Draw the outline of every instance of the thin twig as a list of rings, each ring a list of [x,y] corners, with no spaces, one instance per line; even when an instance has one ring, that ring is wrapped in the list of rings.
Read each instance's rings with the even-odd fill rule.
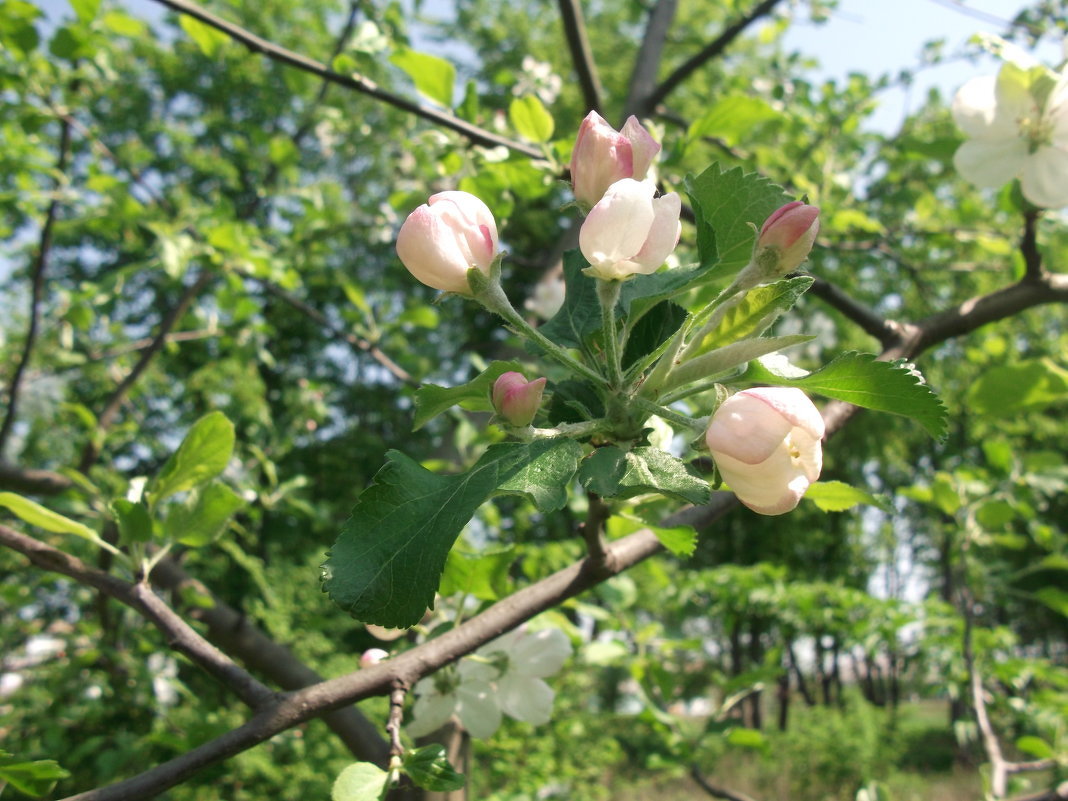
[[[1036,279],[1042,275],[1042,258],[1037,245],[1037,223],[1040,215],[1039,211],[1029,211],[1024,216],[1024,230],[1021,238],[1020,249],[1025,265],[1025,277]]]
[[[225,20],[187,0],[155,0],[180,13],[186,14],[223,33],[252,51],[268,58],[318,76],[327,81],[356,91],[460,134],[476,145],[488,147],[503,146],[514,152],[534,158],[541,158],[543,154],[538,149],[499,135],[463,120],[446,111],[440,111],[409,100],[382,89],[373,82],[356,73],[346,75],[334,72],[322,63],[268,41],[233,23]]]
[[[0,458],[3,453],[16,419],[21,381],[31,359],[40,323],[40,310],[43,300],[46,272],[53,239],[53,227],[60,205],[58,190],[64,180],[71,144],[71,125],[66,121],[61,121],[59,151],[56,167],[57,175],[53,197],[48,206],[31,272],[32,286],[28,327],[21,355],[9,383],[6,415],[0,425]]]
[[[877,339],[884,348],[890,345],[901,335],[896,324],[883,318],[871,309],[850,296],[836,285],[825,279],[817,277],[810,290],[812,294],[820,298],[859,326],[866,332]]]
[[[390,737],[390,745],[391,755],[397,757],[403,757],[405,749],[401,740],[401,733],[404,705],[408,687],[402,680],[396,680],[390,693],[390,703],[388,719],[386,730]]]
[[[577,75],[586,111],[601,109],[602,90],[592,53],[579,0],[558,0],[558,6],[573,65]]]
[[[8,489],[25,494],[38,495],[55,495],[61,493],[75,485],[67,476],[52,471],[28,468],[22,468],[0,461],[0,489]]]
[[[710,795],[716,798],[725,799],[725,801],[756,801],[751,797],[746,795],[723,787],[711,784],[703,774],[698,766],[695,764],[691,766],[691,776],[696,783],[706,792]]]

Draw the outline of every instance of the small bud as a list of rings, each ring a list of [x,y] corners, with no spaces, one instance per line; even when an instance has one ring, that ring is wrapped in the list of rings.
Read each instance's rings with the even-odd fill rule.
[[[613,184],[590,212],[580,230],[579,242],[581,251],[591,266],[588,272],[596,277],[607,280],[621,280],[635,274],[651,274],[661,266],[677,245],[681,231],[680,215],[682,202],[675,192],[654,199],[655,189],[653,183],[624,179]]]
[[[446,191],[431,196],[427,203],[414,210],[403,223],[397,237],[396,250],[405,267],[421,282],[433,288],[464,295],[471,295],[467,273],[472,267],[489,276],[498,251],[498,234],[495,221],[488,207],[477,197],[462,191]]]
[[[527,382],[524,376],[515,371],[502,374],[495,382],[491,394],[492,404],[496,412],[510,424],[518,427],[527,426],[531,424],[541,403],[543,392],[547,379],[543,377]]]
[[[819,231],[819,208],[799,201],[794,201],[781,207],[768,217],[761,229],[756,246],[754,261],[768,272],[781,276],[796,270],[809,254]]]
[[[743,504],[758,513],[766,515],[784,514],[795,508],[812,482],[818,480],[822,467],[821,440],[825,431],[823,419],[815,406],[801,390],[794,388],[769,387],[744,390],[725,400],[714,413],[705,438],[721,475]]]
[[[389,657],[389,653],[383,649],[377,648],[370,648],[362,654],[359,661],[360,667],[365,668],[373,666],[378,664]]]
[[[597,203],[612,184],[624,178],[643,180],[661,147],[633,115],[629,118],[620,132],[616,132],[607,121],[592,110],[581,124],[573,151],[570,167],[574,195],[581,205],[590,207]]]

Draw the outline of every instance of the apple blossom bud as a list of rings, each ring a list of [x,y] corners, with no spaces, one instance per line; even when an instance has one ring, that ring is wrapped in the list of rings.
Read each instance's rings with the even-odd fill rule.
[[[794,201],[783,206],[770,215],[762,226],[757,242],[754,261],[768,273],[782,276],[794,271],[808,256],[813,246],[819,230],[819,208],[799,201]]]
[[[641,182],[630,179],[623,179],[613,184],[590,212],[580,230],[580,249],[590,265],[589,274],[606,280],[623,279],[635,274],[650,274],[661,266],[677,245],[681,231],[680,214],[682,201],[675,192],[654,199],[655,187],[651,182]]]
[[[445,191],[431,196],[427,203],[414,210],[403,223],[397,237],[396,250],[405,267],[421,282],[433,288],[464,295],[470,295],[467,273],[470,268],[477,268],[488,277],[498,250],[498,234],[495,221],[488,207],[474,195],[460,191]]]
[[[543,377],[527,382],[523,375],[515,371],[502,374],[495,382],[491,394],[492,404],[496,412],[509,423],[514,426],[527,426],[531,424],[541,403],[543,393],[547,380]]]
[[[580,125],[570,165],[573,191],[577,201],[587,207],[592,206],[599,201],[610,185],[624,178],[644,179],[653,160],[661,147],[634,116],[630,116],[619,133],[595,111],[591,111]]]
[[[365,668],[373,666],[378,664],[389,657],[389,653],[383,649],[377,648],[370,648],[362,654],[359,661],[360,667]]]
[[[799,388],[766,387],[743,390],[724,401],[713,415],[705,439],[721,475],[743,504],[761,515],[779,515],[795,509],[811,483],[817,480],[822,468],[821,440],[826,429],[818,409]]]

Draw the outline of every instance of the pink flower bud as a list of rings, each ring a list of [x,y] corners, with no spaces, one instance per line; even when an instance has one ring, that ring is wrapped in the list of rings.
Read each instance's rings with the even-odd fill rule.
[[[748,389],[731,396],[715,411],[706,434],[706,441],[721,475],[742,503],[754,511],[766,515],[780,515],[795,508],[811,483],[817,480],[822,468],[821,440],[825,431],[823,419],[815,406],[800,389],[769,387]]]
[[[611,184],[624,178],[644,179],[653,160],[661,147],[634,116],[629,117],[621,131],[617,132],[596,111],[591,111],[580,125],[570,165],[574,195],[579,202],[588,207],[597,203]]]
[[[819,231],[819,208],[799,201],[794,201],[781,207],[767,218],[762,227],[757,242],[755,258],[756,263],[770,273],[785,275],[797,269],[810,253]]]
[[[397,237],[396,250],[405,267],[421,282],[433,288],[465,295],[471,295],[466,272],[474,266],[488,276],[498,251],[498,233],[492,213],[482,201],[469,193],[458,191],[445,191],[431,196],[427,203],[414,210],[403,223]]]
[[[378,664],[389,657],[389,653],[383,649],[377,648],[370,648],[362,654],[359,661],[360,667],[365,668],[373,666]]]
[[[492,404],[498,415],[514,426],[526,426],[531,424],[541,403],[543,392],[547,379],[543,377],[527,382],[523,375],[515,371],[502,374],[495,382],[491,394]]]
[[[623,179],[613,184],[590,212],[580,230],[580,249],[591,266],[590,273],[602,279],[624,279],[634,274],[650,274],[660,267],[675,248],[681,232],[680,216],[681,200],[675,192],[654,199],[655,189],[652,183]]]

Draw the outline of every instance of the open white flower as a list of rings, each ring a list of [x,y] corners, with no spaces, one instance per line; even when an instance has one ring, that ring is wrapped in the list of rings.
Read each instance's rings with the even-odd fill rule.
[[[513,718],[536,725],[547,723],[551,716],[554,692],[543,679],[559,671],[572,652],[570,641],[560,629],[550,628],[530,633],[519,627],[488,644],[478,651],[478,655],[491,663],[472,662],[469,675],[487,676],[488,671],[499,672],[494,681],[497,689],[497,699],[502,710]]]
[[[1042,104],[1036,97],[1034,71],[1024,69],[1012,62],[1006,62],[997,75],[974,78],[963,85],[954,98],[952,112],[955,120],[968,139],[957,151],[954,158],[955,167],[965,179],[980,187],[998,187],[1018,177],[1023,195],[1030,203],[1042,208],[1059,208],[1068,204],[1068,71],[1060,75]]]
[[[413,691],[418,696],[412,708],[411,721],[405,726],[410,736],[417,737],[432,733],[444,725],[454,714],[458,716],[462,725],[473,737],[486,738],[494,734],[501,722],[501,712],[494,689],[490,684],[465,670],[466,662],[458,668],[447,668],[418,682]]]

